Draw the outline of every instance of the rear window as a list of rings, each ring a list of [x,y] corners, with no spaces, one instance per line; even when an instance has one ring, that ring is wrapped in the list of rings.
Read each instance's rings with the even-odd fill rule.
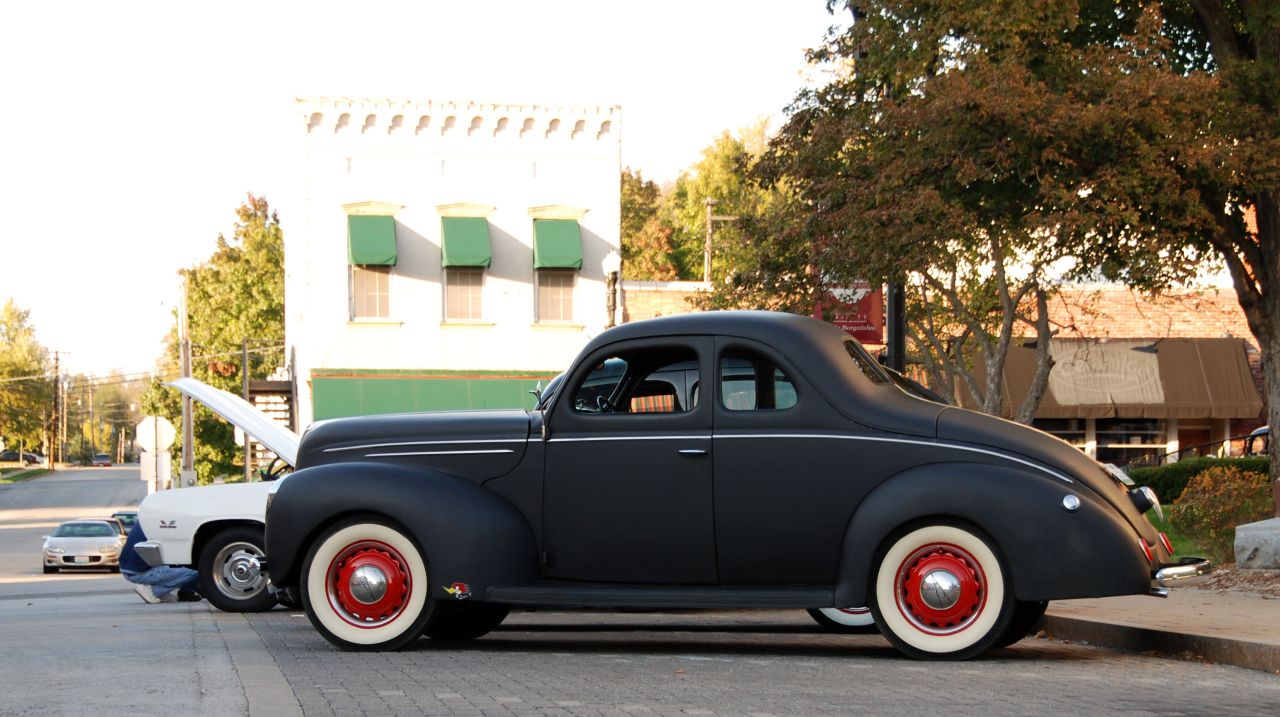
[[[853,341],[845,341],[845,348],[862,374],[874,383],[879,384],[891,383],[890,377],[881,369],[879,365],[860,345]]]
[[[85,522],[83,523],[69,523],[61,525],[53,532],[53,537],[115,537],[118,532],[105,522]]]

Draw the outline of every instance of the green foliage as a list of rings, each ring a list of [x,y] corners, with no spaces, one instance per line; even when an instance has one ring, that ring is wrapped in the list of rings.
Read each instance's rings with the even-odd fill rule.
[[[1248,472],[1267,473],[1269,468],[1269,459],[1264,456],[1247,456],[1226,458],[1202,457],[1189,458],[1170,464],[1129,469],[1129,475],[1136,484],[1149,486],[1155,491],[1162,504],[1169,504],[1179,499],[1190,480],[1209,469],[1231,469]]]
[[[1182,495],[1169,511],[1169,522],[1199,542],[1214,559],[1231,563],[1234,555],[1233,545],[1236,526],[1265,519],[1271,516],[1273,497],[1271,483],[1266,473],[1246,471],[1230,466],[1216,466],[1199,473],[1187,485]]]
[[[29,320],[30,312],[19,307],[9,298],[0,309],[0,437],[4,438],[9,449],[40,450],[43,444],[44,431],[52,404],[51,364],[48,350],[36,340],[35,331]]]
[[[1225,255],[1238,283],[1280,277],[1271,265],[1251,260],[1280,254],[1280,233],[1264,226],[1275,216],[1266,194],[1280,188],[1280,144],[1272,91],[1275,53],[1263,58],[1250,38],[1265,38],[1267,48],[1280,43],[1280,13],[1220,2],[1148,4],[1132,0],[1015,1],[1011,0],[871,0],[867,2],[828,2],[829,9],[853,10],[853,25],[835,29],[811,57],[833,77],[829,84],[799,92],[786,124],[758,165],[765,182],[787,182],[812,219],[789,254],[810,259],[816,294],[854,279],[905,280],[916,308],[909,329],[933,379],[965,385],[985,411],[1002,409],[994,381],[981,390],[966,362],[977,355],[998,376],[1013,336],[1048,334],[1041,302],[1062,280],[1109,278],[1152,289],[1192,276],[1214,255]],[[1260,207],[1259,232],[1249,238],[1243,219],[1248,204]],[[1266,235],[1278,246],[1262,252],[1241,247]],[[1250,325],[1265,345],[1263,322],[1251,316]],[[1029,418],[1033,405],[1023,404],[1017,416]],[[1246,67],[1253,83],[1240,82]],[[1250,314],[1249,291],[1241,303]]]
[[[250,195],[237,210],[237,220],[231,238],[218,235],[215,251],[209,259],[181,272],[187,284],[188,329],[192,350],[192,376],[213,386],[239,395],[243,379],[239,363],[242,342],[249,340],[249,379],[263,379],[283,364],[284,307],[283,236],[278,217],[265,198]],[[195,466],[200,482],[208,482],[218,475],[235,474],[243,470],[242,452],[234,443],[234,428],[197,403],[194,410]],[[148,389],[142,400],[147,415],[162,415],[180,427],[181,403],[179,394],[155,381]],[[180,362],[176,327],[170,334],[162,368],[166,375],[177,375]]]
[[[623,275],[630,279],[663,281],[677,279],[680,275],[676,263],[676,248],[673,242],[674,229],[659,218],[662,194],[657,184],[643,178],[640,172],[625,168],[621,175],[620,220],[622,254],[624,265]]]

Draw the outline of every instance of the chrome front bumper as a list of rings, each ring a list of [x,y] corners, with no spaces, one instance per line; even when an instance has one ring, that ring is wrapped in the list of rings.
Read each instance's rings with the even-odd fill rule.
[[[134,548],[138,554],[146,563],[152,567],[159,567],[164,565],[159,544],[150,541],[135,543]]]
[[[1150,595],[1161,597],[1167,597],[1168,587],[1173,584],[1201,578],[1213,572],[1214,566],[1208,559],[1195,557],[1184,557],[1176,564],[1164,566],[1153,573],[1153,584]]]

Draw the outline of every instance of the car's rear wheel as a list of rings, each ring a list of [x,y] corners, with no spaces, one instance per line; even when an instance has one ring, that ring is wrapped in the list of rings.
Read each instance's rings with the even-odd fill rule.
[[[346,520],[331,527],[312,546],[302,566],[301,595],[303,606],[312,624],[331,643],[343,650],[397,650],[422,635],[436,603],[429,595],[427,564],[424,553],[406,533],[378,518],[366,517]]]
[[[827,631],[845,634],[873,634],[878,632],[874,619],[869,608],[831,608],[809,609],[808,614]]]
[[[934,523],[905,528],[887,540],[874,575],[872,589],[872,610],[881,631],[897,649],[916,659],[966,660],[991,648],[1004,635],[1012,619],[1016,600],[1006,587],[1008,574],[993,544],[975,528],[945,523]]]
[[[998,648],[1009,647],[1035,631],[1048,608],[1048,601],[1017,601],[1012,619],[1006,631],[993,647]]]
[[[483,636],[499,625],[509,613],[509,606],[498,604],[479,602],[442,602],[437,604],[435,614],[427,625],[424,633],[427,637],[437,640],[468,640]]]
[[[268,610],[275,606],[276,598],[267,590],[268,579],[261,569],[264,541],[262,528],[242,525],[223,529],[207,540],[201,550],[198,566],[198,579],[201,592],[215,608],[229,612],[258,612]]]

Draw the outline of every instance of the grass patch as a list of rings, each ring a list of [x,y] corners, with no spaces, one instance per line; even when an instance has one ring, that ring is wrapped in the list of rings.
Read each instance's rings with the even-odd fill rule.
[[[40,468],[38,469],[20,469],[0,475],[0,484],[9,484],[27,481],[53,472],[50,469]]]
[[[1174,559],[1185,557],[1205,557],[1210,553],[1200,542],[1184,533],[1175,525],[1170,523],[1168,518],[1161,519],[1153,512],[1147,512],[1146,516],[1158,531],[1166,533],[1175,548]]]

